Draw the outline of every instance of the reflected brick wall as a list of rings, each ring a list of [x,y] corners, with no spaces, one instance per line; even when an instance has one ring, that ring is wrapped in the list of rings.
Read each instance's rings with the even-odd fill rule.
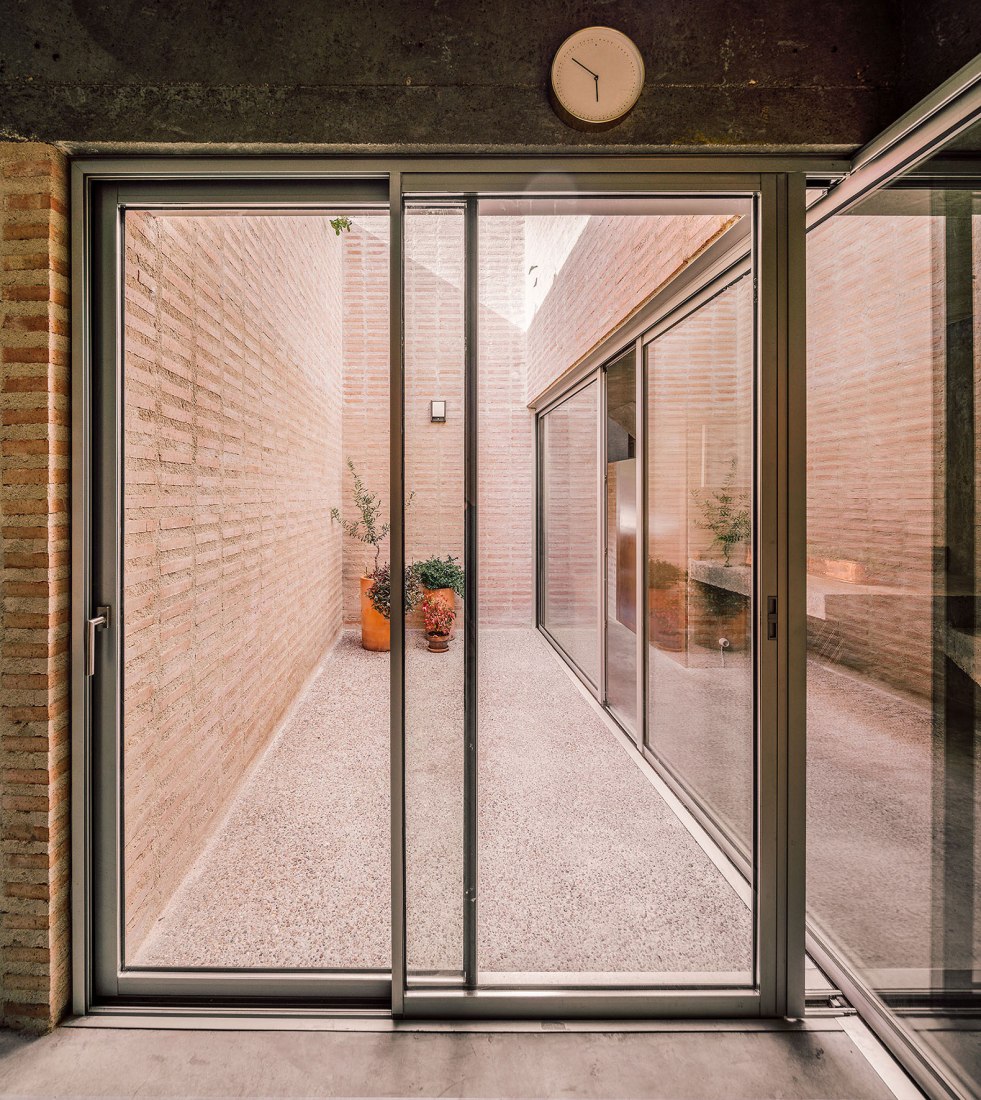
[[[902,688],[929,696],[932,671],[932,548],[934,541],[935,476],[944,446],[934,424],[943,351],[943,226],[932,218],[852,215],[830,219],[808,238],[808,545],[810,585],[809,642],[812,652]]]
[[[165,217],[131,210],[126,217],[125,352],[125,746],[125,875],[127,958],[136,951],[253,764],[341,627],[341,537],[328,515],[340,492],[341,382],[341,246],[324,217]]]

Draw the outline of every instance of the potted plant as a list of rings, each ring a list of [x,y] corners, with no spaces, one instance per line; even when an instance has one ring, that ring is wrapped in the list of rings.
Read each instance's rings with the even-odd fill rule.
[[[367,587],[362,589],[362,644],[365,649],[386,651],[390,649],[391,605],[391,579],[390,568],[387,562],[376,569],[368,579]],[[419,600],[420,593],[414,569],[406,570],[404,601],[405,610],[411,610]]]
[[[730,471],[721,487],[704,496],[697,489],[691,492],[703,515],[703,521],[698,524],[702,529],[710,531],[714,536],[712,545],[718,544],[721,548],[725,567],[731,567],[731,556],[736,546],[749,540],[752,530],[750,501],[747,494],[738,490],[735,485],[737,466],[737,459],[734,455],[730,461]]]
[[[685,570],[664,559],[652,559],[649,563],[648,579],[651,639],[661,650],[678,651],[684,649],[687,631],[686,596],[685,582],[687,575]]]
[[[454,609],[438,595],[430,594],[422,598],[421,607],[429,651],[436,652],[445,652],[448,648],[456,613]]]
[[[457,597],[463,599],[465,577],[464,572],[455,557],[448,555],[444,559],[434,556],[415,563],[412,567],[417,577],[423,596],[436,595],[455,611]]]
[[[381,521],[382,507],[380,498],[368,491],[357,471],[353,461],[349,458],[347,465],[353,480],[353,502],[359,518],[346,521],[342,518],[339,508],[333,507],[330,512],[332,520],[340,524],[347,536],[373,549],[373,559],[365,564],[364,574],[360,581],[361,594],[362,646],[368,650],[387,651],[390,647],[390,612],[384,613],[379,610],[380,604],[369,595],[369,591],[379,578],[382,568],[387,575],[388,566],[380,567],[379,560],[382,545],[390,530],[390,523]],[[405,505],[411,504],[413,494],[409,494]]]

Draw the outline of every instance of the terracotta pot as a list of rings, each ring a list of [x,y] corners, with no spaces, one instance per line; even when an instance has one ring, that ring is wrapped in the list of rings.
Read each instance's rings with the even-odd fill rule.
[[[423,598],[427,596],[432,596],[440,599],[452,609],[456,610],[456,594],[453,588],[430,589],[423,585],[420,585]],[[452,639],[455,635],[456,619],[450,629],[449,638]],[[422,621],[420,613],[420,622]]]
[[[675,652],[682,651],[685,647],[687,631],[687,612],[684,586],[678,583],[666,588],[649,588],[650,622],[651,641],[661,650]]]
[[[447,652],[449,645],[450,635],[426,634],[429,650],[433,652]]]
[[[368,591],[373,582],[371,577],[361,577],[361,592],[362,645],[366,650],[375,651],[390,651],[390,620],[386,618],[375,609],[368,595]]]

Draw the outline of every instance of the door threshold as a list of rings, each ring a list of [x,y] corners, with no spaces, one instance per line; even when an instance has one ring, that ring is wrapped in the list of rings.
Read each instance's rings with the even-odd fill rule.
[[[820,1033],[843,1031],[841,1017],[828,1015],[795,1020],[780,1019],[600,1020],[397,1020],[385,1012],[346,1015],[328,1012],[242,1009],[230,1015],[229,1010],[150,1009],[139,1012],[128,1009],[98,1010],[89,1015],[70,1017],[60,1024],[61,1028],[140,1030],[161,1030],[406,1033],[517,1033],[528,1034],[601,1033],[806,1032]]]

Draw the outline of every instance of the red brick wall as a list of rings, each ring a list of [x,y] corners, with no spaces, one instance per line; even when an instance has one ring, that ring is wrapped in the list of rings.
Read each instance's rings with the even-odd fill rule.
[[[0,507],[2,514],[1,640],[0,771],[0,1023],[35,1029],[52,1026],[64,1011],[69,995],[69,655],[69,463],[68,274],[67,176],[65,157],[50,147],[34,144],[0,144],[0,356],[3,366]]]
[[[183,217],[130,211],[126,217],[125,354],[125,682],[124,731],[125,875],[127,959],[133,956],[303,684],[337,636],[341,625],[341,535],[328,513],[340,497],[342,348],[341,244],[324,217]]]

